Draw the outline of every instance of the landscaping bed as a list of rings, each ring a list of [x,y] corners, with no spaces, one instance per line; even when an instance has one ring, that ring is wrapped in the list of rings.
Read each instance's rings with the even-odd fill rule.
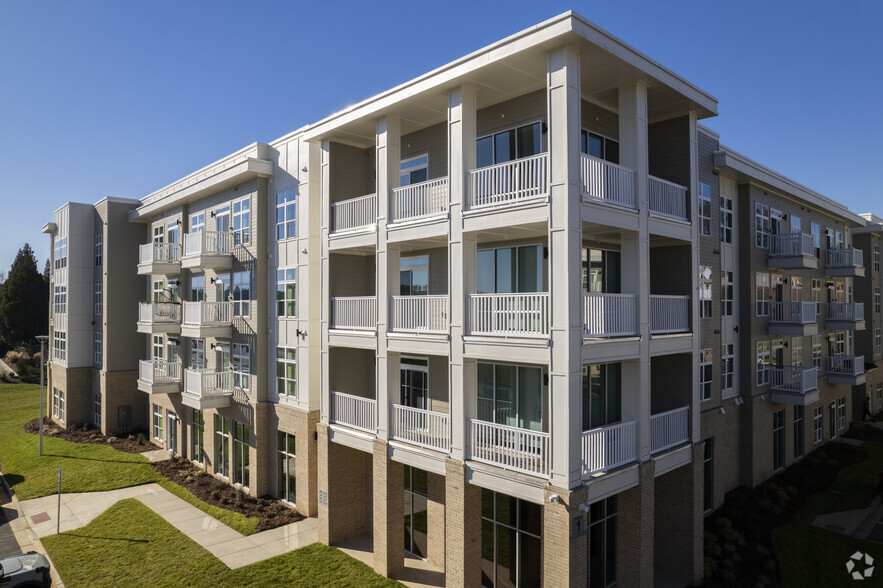
[[[100,430],[86,423],[80,427],[64,429],[47,417],[44,417],[43,435],[76,443],[86,443],[108,445],[117,450],[129,453],[141,453],[161,449],[161,447],[153,444],[144,432],[136,432],[125,437],[107,436],[103,435]],[[33,419],[24,425],[25,432],[37,434],[39,429],[39,419]]]

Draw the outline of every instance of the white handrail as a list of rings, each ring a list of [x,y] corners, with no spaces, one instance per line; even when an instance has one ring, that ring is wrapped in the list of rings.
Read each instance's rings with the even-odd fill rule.
[[[184,391],[201,397],[212,396],[223,396],[232,394],[232,371],[227,371],[213,372],[184,369]]]
[[[635,460],[637,455],[636,448],[636,421],[630,421],[602,427],[582,432],[581,440],[582,469],[584,476],[607,471]]]
[[[687,190],[684,186],[653,176],[649,176],[649,203],[651,212],[684,221],[688,220],[687,215]]]
[[[151,360],[139,360],[139,380],[153,384],[164,384],[181,382],[181,363],[176,361],[172,362],[164,359],[155,359]]]
[[[162,243],[153,242],[139,245],[139,264],[148,264],[156,262],[176,262],[180,260],[180,247],[178,243]]]
[[[138,322],[146,324],[163,323],[177,324],[181,322],[181,304],[177,303],[153,302],[141,302],[139,305],[139,315]]]
[[[362,296],[360,297],[335,297],[331,299],[331,328],[338,329],[375,330],[377,325],[376,316],[376,296]]]
[[[812,367],[794,366],[771,367],[771,388],[775,390],[780,390],[804,394],[817,388],[817,378],[818,370]]]
[[[831,302],[826,305],[826,317],[828,320],[859,321],[864,320],[864,304],[852,302]]]
[[[799,324],[811,324],[816,322],[815,306],[815,302],[801,302],[772,302],[771,306],[770,323]]]
[[[585,154],[581,154],[581,167],[582,193],[585,200],[596,200],[629,208],[635,210],[635,173],[632,169],[619,165]]]
[[[547,433],[470,419],[471,441],[471,459],[527,474],[548,477],[550,469],[550,435]]]
[[[826,265],[833,267],[863,267],[863,251],[859,249],[849,248],[844,249],[830,249],[826,250]]]
[[[333,423],[341,424],[370,433],[376,433],[376,401],[370,398],[366,398],[335,391],[331,391],[331,419]]]
[[[416,296],[392,296],[392,331],[442,333],[446,332],[448,324],[447,317],[447,295],[436,295],[428,296],[420,295]]]
[[[584,298],[584,306],[583,335],[587,337],[613,337],[634,335],[638,334],[637,321],[637,294],[585,293]]]
[[[548,166],[548,154],[543,153],[523,158],[468,171],[467,176],[468,187],[467,208],[474,208],[504,204],[548,195],[549,189]]]
[[[784,256],[814,256],[815,252],[813,239],[812,235],[799,232],[794,233],[776,234],[770,236],[769,255],[773,257]]]
[[[678,295],[650,295],[650,330],[651,334],[667,334],[685,332],[689,332],[690,328],[689,315],[689,309],[690,297]]]
[[[331,231],[335,232],[375,225],[377,217],[376,204],[376,194],[370,194],[355,198],[331,203],[331,210],[332,220]]]
[[[840,355],[832,355],[828,357],[828,373],[839,375],[857,376],[864,373],[864,356]]]
[[[392,438],[419,446],[446,452],[450,451],[449,415],[400,405],[392,404],[391,433]]]
[[[191,302],[185,301],[183,304],[183,324],[191,326],[208,325],[216,325],[225,326],[232,323],[232,303],[228,301],[222,302],[213,302],[205,301]]]
[[[183,240],[184,256],[209,255],[231,254],[232,250],[233,238],[231,232],[203,231],[199,231],[195,233],[184,233]]]
[[[650,417],[651,453],[661,452],[686,442],[689,440],[689,429],[688,425],[689,405],[654,415]]]
[[[390,205],[390,217],[392,222],[434,215],[443,213],[448,210],[448,177],[443,177],[401,187],[393,189]]]
[[[517,336],[530,336],[547,335],[549,331],[549,293],[520,293],[516,294],[469,294],[469,334]]]

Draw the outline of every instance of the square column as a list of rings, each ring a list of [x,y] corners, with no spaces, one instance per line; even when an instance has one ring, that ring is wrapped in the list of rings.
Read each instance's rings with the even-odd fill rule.
[[[448,458],[445,462],[446,472],[445,513],[446,585],[450,587],[470,587],[479,586],[481,581],[480,565],[482,544],[481,529],[481,510],[482,502],[481,489],[468,483],[466,476],[466,467],[464,463]]]
[[[692,360],[692,391],[690,403],[691,408],[689,428],[691,442],[699,443],[701,436],[699,377],[700,324],[698,296],[694,295],[691,299],[691,330],[693,334]],[[699,224],[698,207],[694,204],[696,196],[688,200],[689,212],[692,226],[691,261],[692,265],[691,280],[691,292],[695,293],[699,291],[698,275],[699,263]],[[689,195],[698,195],[698,147],[697,114],[694,110],[689,113],[689,142],[690,176]]]
[[[639,484],[617,495],[617,530],[616,534],[617,576],[619,585],[640,587],[653,585],[654,573],[654,484],[655,462],[650,461],[639,466]]]
[[[580,508],[580,504],[585,503],[588,497],[588,490],[583,488],[573,492],[547,487],[543,509],[543,573],[542,577],[544,586],[584,586],[587,580],[588,566],[588,522],[586,514]],[[556,493],[559,499],[553,502],[549,498]]]
[[[327,425],[330,421],[330,374],[329,359],[330,293],[330,256],[328,245],[330,222],[330,145],[329,141],[322,141],[319,157],[321,184],[320,189],[321,195],[320,216],[321,220],[320,239],[320,290],[319,297],[321,306],[319,319],[320,333],[320,402],[320,422]]]
[[[332,545],[370,531],[366,526],[368,492],[366,476],[366,459],[370,459],[370,455],[357,450],[332,442],[328,434],[328,425],[321,424],[317,426],[318,482],[318,489],[320,497],[318,504],[318,541],[327,545]]]
[[[384,576],[391,577],[400,572],[404,567],[404,493],[403,466],[388,457],[389,451],[388,443],[377,438],[374,442],[373,471],[374,565],[375,572]]]

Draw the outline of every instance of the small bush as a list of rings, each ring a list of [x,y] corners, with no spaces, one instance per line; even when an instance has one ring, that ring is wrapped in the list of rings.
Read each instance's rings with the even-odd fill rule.
[[[139,445],[144,445],[146,442],[146,438],[144,434],[144,433],[139,432],[136,437],[136,440]]]

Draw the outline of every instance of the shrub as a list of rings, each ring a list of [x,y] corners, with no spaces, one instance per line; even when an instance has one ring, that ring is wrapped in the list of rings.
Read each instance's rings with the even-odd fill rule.
[[[141,445],[145,444],[146,440],[144,433],[139,432],[136,437],[136,440],[139,445]]]

